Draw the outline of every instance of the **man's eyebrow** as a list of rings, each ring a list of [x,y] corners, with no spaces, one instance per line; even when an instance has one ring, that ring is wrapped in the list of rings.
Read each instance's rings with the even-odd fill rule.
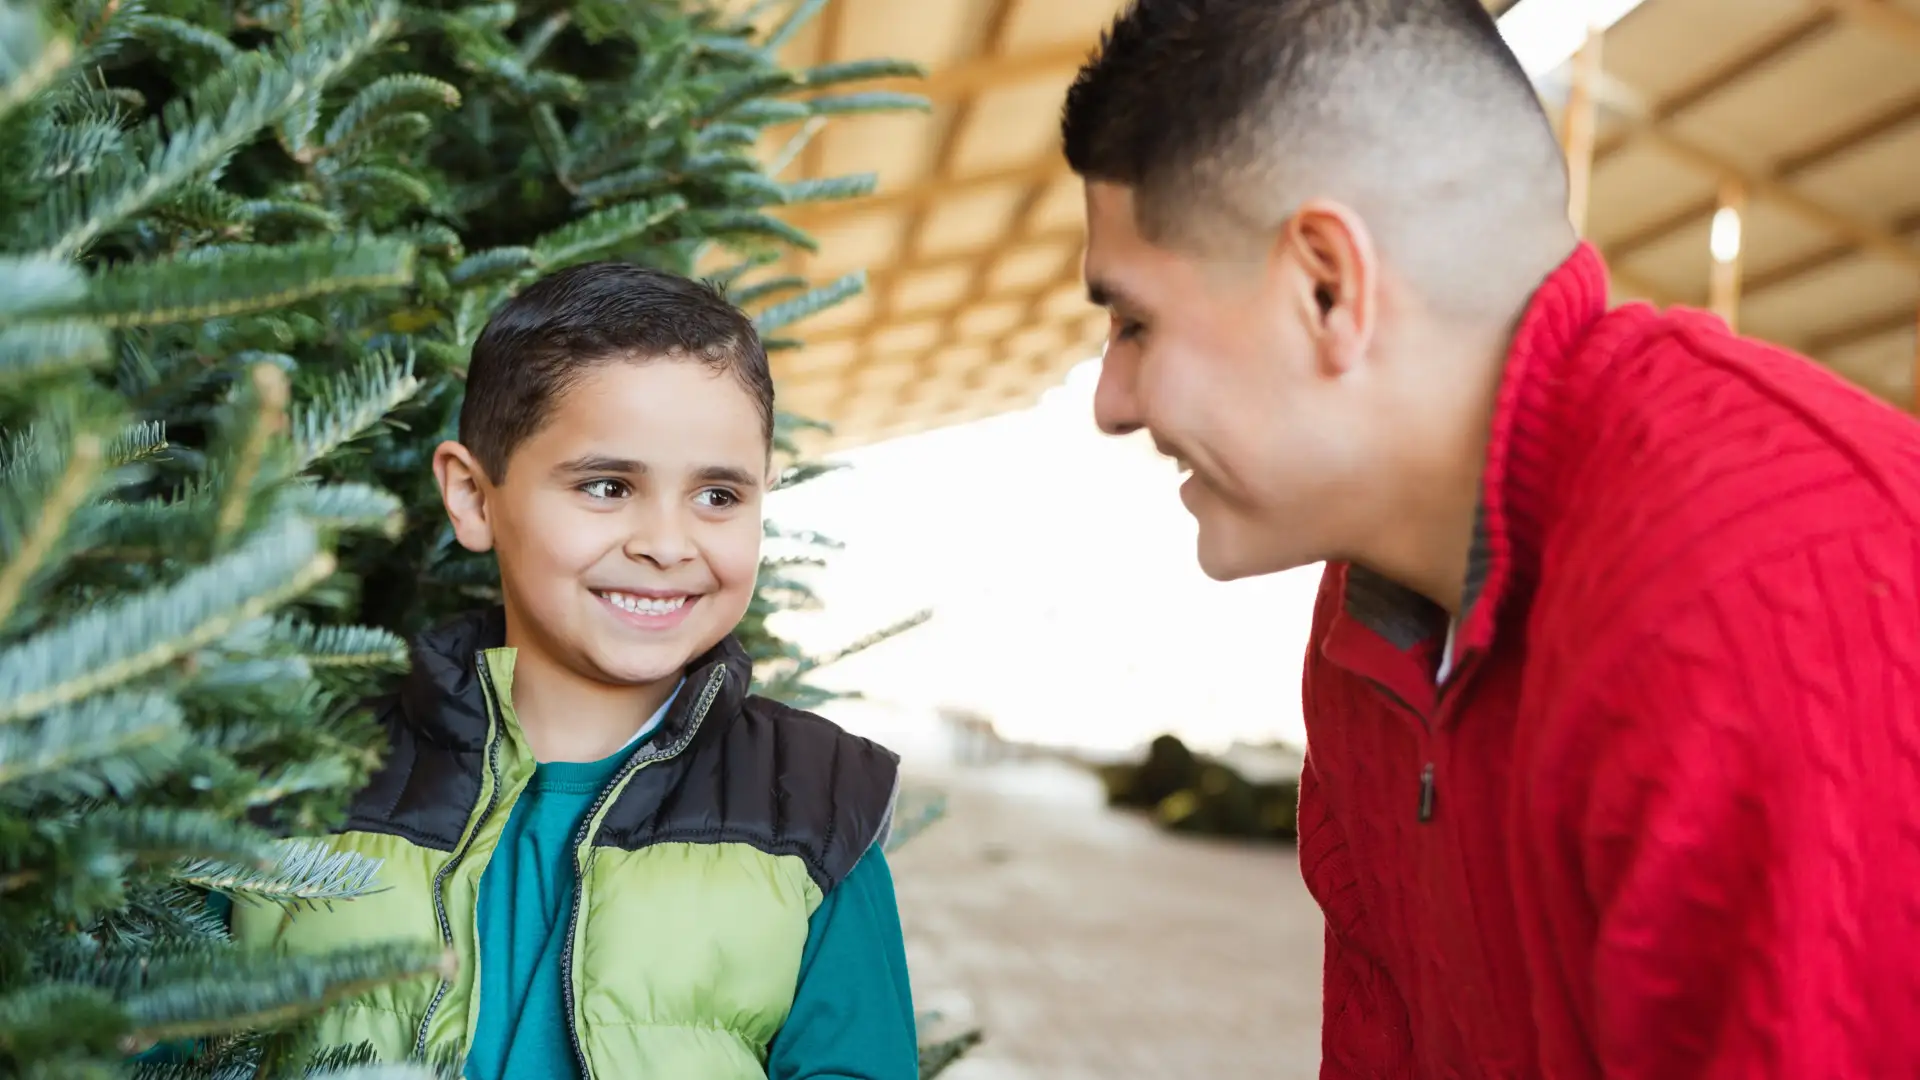
[[[648,468],[644,463],[633,460],[598,454],[586,454],[560,463],[554,467],[553,472],[558,475],[573,475],[589,473],[610,473],[634,475],[647,473]]]

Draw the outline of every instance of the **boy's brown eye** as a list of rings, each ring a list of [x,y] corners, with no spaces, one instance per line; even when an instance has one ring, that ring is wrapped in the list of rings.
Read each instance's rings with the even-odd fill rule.
[[[580,486],[579,490],[595,499],[618,499],[628,494],[628,487],[623,481],[607,478],[602,478],[590,481]]]
[[[738,504],[740,499],[734,492],[720,488],[709,488],[701,491],[697,497],[708,502],[706,503],[715,508],[727,508]]]

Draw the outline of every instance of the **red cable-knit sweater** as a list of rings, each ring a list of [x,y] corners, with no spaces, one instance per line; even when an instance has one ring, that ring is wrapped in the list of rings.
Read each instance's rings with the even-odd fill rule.
[[[1330,566],[1318,602],[1304,690],[1309,750],[1300,807],[1302,872],[1327,915],[1323,1078],[1657,1080],[1920,1077],[1920,425],[1797,356],[1731,335],[1709,315],[1631,306],[1607,313],[1606,269],[1585,246],[1543,284],[1517,333],[1497,407],[1452,676],[1434,687],[1446,619],[1430,605],[1357,567]]]

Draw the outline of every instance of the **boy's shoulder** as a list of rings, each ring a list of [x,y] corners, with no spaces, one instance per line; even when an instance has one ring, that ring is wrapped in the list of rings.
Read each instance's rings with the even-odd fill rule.
[[[606,821],[616,844],[656,843],[674,839],[742,843],[770,854],[798,855],[824,893],[831,890],[875,843],[883,843],[889,830],[900,777],[900,759],[893,751],[814,713],[756,695],[746,695],[724,724],[712,725],[669,763],[638,771]]]

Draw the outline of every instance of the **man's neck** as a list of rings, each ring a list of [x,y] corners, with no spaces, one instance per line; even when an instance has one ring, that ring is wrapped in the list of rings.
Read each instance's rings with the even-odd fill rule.
[[[535,650],[521,649],[516,656],[512,695],[515,712],[534,757],[538,762],[589,762],[604,759],[629,743],[668,699],[680,681],[677,676],[656,683],[637,686],[596,684],[555,665]]]
[[[1482,488],[1496,399],[1504,376],[1511,332],[1483,337],[1450,355],[1432,353],[1420,358],[1423,374],[1444,376],[1409,396],[1401,429],[1408,437],[1380,490],[1386,495],[1383,512],[1351,560],[1431,600],[1456,618],[1462,610],[1467,569],[1482,498]]]

